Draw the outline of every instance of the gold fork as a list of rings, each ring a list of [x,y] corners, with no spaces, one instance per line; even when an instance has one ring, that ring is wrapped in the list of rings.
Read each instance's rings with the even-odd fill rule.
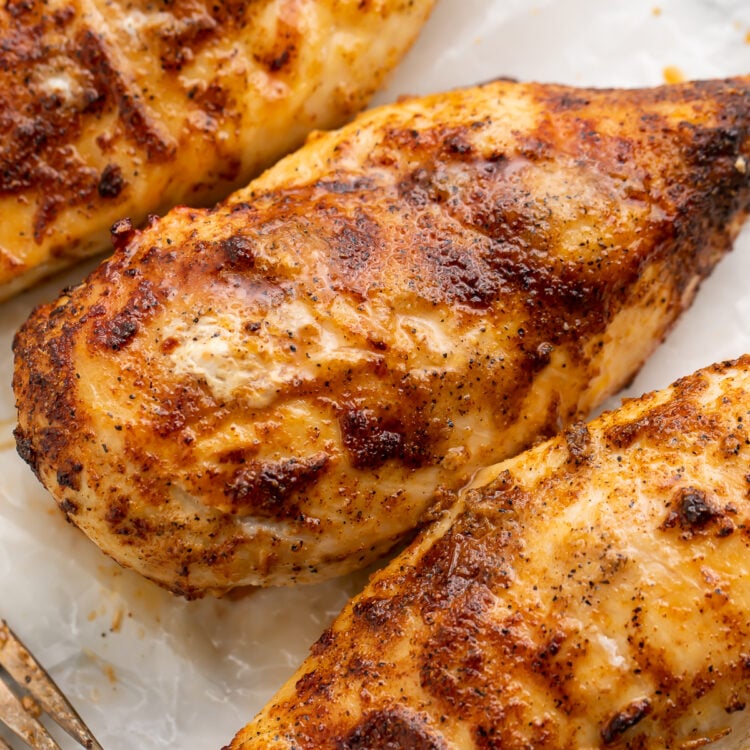
[[[47,673],[10,629],[4,620],[0,619],[0,725],[5,725],[34,750],[61,750],[58,745],[37,717],[44,711],[82,746],[91,750],[102,750],[100,745],[74,709]],[[11,750],[8,744],[0,737],[0,750]]]

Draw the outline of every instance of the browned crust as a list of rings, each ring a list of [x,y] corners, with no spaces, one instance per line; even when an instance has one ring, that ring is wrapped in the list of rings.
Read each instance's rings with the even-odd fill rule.
[[[104,39],[80,21],[76,3],[48,14],[42,2],[33,1],[8,6],[12,24],[2,39],[4,62],[1,70],[3,85],[0,95],[0,125],[5,135],[0,152],[0,195],[39,196],[34,222],[34,241],[40,243],[62,207],[92,206],[101,201],[117,200],[127,188],[120,165],[111,162],[99,173],[77,155],[71,147],[87,128],[111,115],[117,119],[109,138],[103,137],[99,144],[104,154],[120,135],[145,152],[150,161],[174,160],[176,146],[155,122],[151,114],[118,69],[118,64]],[[78,87],[77,94],[68,99],[44,86],[43,66],[63,70]],[[52,38],[58,43],[51,47]]]

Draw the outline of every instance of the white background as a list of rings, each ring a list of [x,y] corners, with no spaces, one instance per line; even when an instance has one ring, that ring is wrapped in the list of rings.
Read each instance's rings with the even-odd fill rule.
[[[12,443],[14,411],[10,387],[12,334],[36,302],[52,298],[63,285],[79,279],[84,270],[78,269],[0,307],[0,613],[26,639],[74,701],[107,750],[172,748],[218,750],[262,705],[289,674],[345,600],[362,586],[364,574],[297,590],[256,591],[228,600],[181,601],[118,568],[62,519],[54,504],[16,455]],[[634,0],[553,0],[532,3],[519,0],[438,0],[438,7],[414,49],[376,101],[387,102],[402,94],[424,93],[505,76],[585,85],[618,86],[662,84],[666,67],[674,66],[690,79],[750,73],[750,4],[745,0],[677,0],[657,3]],[[703,286],[694,305],[629,389],[629,396],[663,385],[701,366],[750,351],[750,226],[729,256]]]

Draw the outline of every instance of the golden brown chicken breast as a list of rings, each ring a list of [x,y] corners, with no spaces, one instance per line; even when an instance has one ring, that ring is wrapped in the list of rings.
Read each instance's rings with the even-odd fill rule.
[[[750,665],[748,646],[750,615],[750,356],[685,377],[670,388],[631,402],[586,426],[580,422],[552,440],[482,472],[417,541],[375,577],[316,643],[311,656],[263,712],[235,737],[230,749],[334,750],[414,748],[419,750],[637,748],[745,748],[749,727]]]
[[[194,596],[243,584],[274,584],[316,580],[364,565],[403,538],[443,489],[458,489],[480,467],[509,456],[587,412],[630,379],[695,293],[697,283],[729,247],[750,202],[750,78],[637,91],[597,91],[501,82],[376,109],[340,131],[319,137],[213,210],[176,209],[138,233],[125,221],[114,228],[115,254],[82,284],[34,313],[15,339],[18,448],[68,516],[109,555],[178,593]]]
[[[260,0],[214,3],[197,0],[154,3],[143,0],[9,0],[0,6],[0,215],[0,300],[74,259],[106,248],[110,224],[128,214],[136,223],[181,201],[194,205],[218,200],[298,145],[311,129],[338,126],[362,107],[410,45],[428,14],[434,0]]]

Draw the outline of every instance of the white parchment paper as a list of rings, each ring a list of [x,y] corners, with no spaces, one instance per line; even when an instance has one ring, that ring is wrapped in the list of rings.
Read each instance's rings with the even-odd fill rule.
[[[13,332],[37,302],[52,298],[63,285],[78,280],[86,269],[80,268],[0,306],[0,612],[27,641],[75,703],[107,750],[172,748],[218,750],[260,708],[306,655],[308,648],[348,598],[363,586],[365,574],[298,589],[259,591],[229,600],[181,601],[113,564],[65,520],[14,451],[10,348]],[[745,0],[607,0],[438,0],[438,7],[414,49],[376,102],[389,102],[401,94],[420,94],[505,76],[585,85],[628,86],[660,84],[669,76],[701,78],[750,73],[750,3]],[[663,385],[701,366],[750,351],[750,228],[742,234],[734,252],[703,286],[694,305],[628,390],[628,396]]]

